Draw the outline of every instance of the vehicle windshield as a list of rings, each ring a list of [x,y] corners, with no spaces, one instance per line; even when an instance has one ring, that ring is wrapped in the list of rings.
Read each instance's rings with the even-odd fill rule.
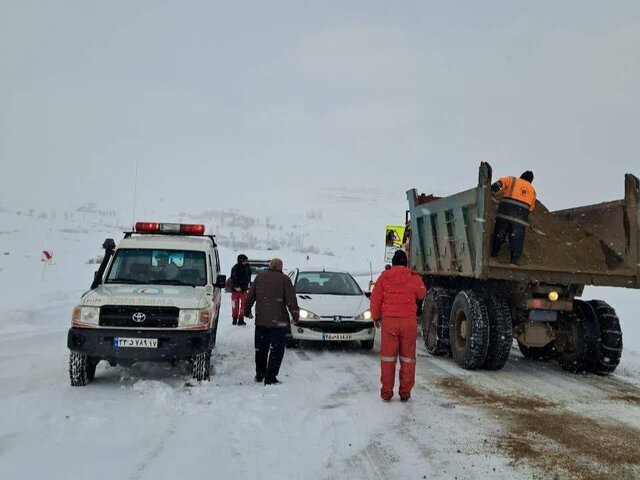
[[[256,275],[261,273],[269,269],[269,264],[264,262],[258,263],[254,263],[250,260],[249,263],[252,275]]]
[[[295,287],[297,293],[308,294],[343,295],[363,295],[362,290],[350,274],[346,273],[328,272],[300,272],[297,277]]]
[[[205,286],[207,282],[206,265],[206,257],[204,252],[196,251],[148,249],[131,249],[118,249],[104,283],[117,284],[161,284],[172,285]]]

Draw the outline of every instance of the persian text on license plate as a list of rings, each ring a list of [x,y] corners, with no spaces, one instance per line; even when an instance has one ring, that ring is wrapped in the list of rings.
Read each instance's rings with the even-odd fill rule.
[[[324,340],[331,340],[346,341],[351,340],[351,334],[341,334],[343,333],[336,334],[332,334],[326,333],[322,336]]]
[[[114,346],[117,347],[142,348],[158,348],[158,339],[152,338],[124,338],[120,337],[114,339]]]

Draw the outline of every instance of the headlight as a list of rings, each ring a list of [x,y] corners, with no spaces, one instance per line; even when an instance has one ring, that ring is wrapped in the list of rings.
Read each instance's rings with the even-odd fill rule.
[[[211,317],[211,313],[209,309],[181,309],[179,313],[179,320],[178,327],[189,327],[208,324]]]
[[[317,315],[313,313],[303,309],[300,309],[299,314],[300,319],[319,319],[321,318]]]
[[[99,325],[99,319],[100,307],[81,307],[79,306],[74,308],[72,315],[72,322],[82,323],[86,324],[95,325]]]
[[[370,310],[367,310],[362,313],[355,318],[357,320],[368,320],[372,319]]]

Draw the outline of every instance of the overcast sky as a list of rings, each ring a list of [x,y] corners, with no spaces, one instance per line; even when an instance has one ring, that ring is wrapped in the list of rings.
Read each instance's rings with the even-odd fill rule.
[[[402,201],[406,190],[414,186],[425,192],[452,193],[475,185],[479,161],[490,161],[497,175],[534,171],[541,200],[554,208],[621,197],[624,172],[640,173],[640,11],[639,1],[476,1],[462,2],[290,1],[220,2],[156,1],[0,1],[0,126],[1,200],[49,206],[78,204],[89,199],[124,210],[131,202],[135,160],[139,169],[139,203],[197,209],[233,207],[238,196],[281,211],[284,199],[295,200],[291,187],[305,187],[310,193],[324,186],[371,187],[390,191],[390,201]]]

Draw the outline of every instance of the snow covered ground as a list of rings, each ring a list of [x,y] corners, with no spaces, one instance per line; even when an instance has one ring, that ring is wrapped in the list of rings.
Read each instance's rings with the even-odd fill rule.
[[[587,478],[640,478],[640,328],[638,291],[590,288],[586,295],[611,301],[622,318],[626,344],[622,365],[613,377],[568,374],[552,364],[539,364],[525,360],[514,350],[507,366],[500,372],[464,372],[448,359],[433,358],[420,349],[416,387],[411,403],[379,401],[377,343],[373,352],[362,352],[355,346],[308,346],[287,351],[278,387],[253,383],[252,327],[232,327],[226,297],[213,362],[212,382],[195,384],[182,366],[141,364],[128,368],[99,365],[94,384],[86,388],[71,388],[68,383],[66,337],[71,309],[89,283],[96,265],[86,262],[97,257],[104,237],[120,238],[121,226],[107,213],[79,213],[72,218],[21,211],[20,216],[13,210],[0,212],[0,478],[110,479],[205,478],[415,479],[426,478]],[[344,231],[334,240],[335,232],[326,226],[340,216],[340,193],[331,192],[322,219],[312,212],[295,219],[277,216],[249,230],[263,237],[268,230],[276,242],[293,232],[299,237],[288,250],[249,251],[250,256],[267,257],[280,255],[289,268],[309,262],[351,269],[366,283],[367,259],[380,257],[379,245],[369,240],[390,217],[355,225],[343,214]],[[232,247],[222,247],[221,257],[228,270],[237,252]],[[361,199],[361,209],[377,208],[370,194],[349,193]],[[54,263],[45,269],[39,255],[42,249],[54,250]],[[237,242],[246,233],[246,228],[233,231]]]

